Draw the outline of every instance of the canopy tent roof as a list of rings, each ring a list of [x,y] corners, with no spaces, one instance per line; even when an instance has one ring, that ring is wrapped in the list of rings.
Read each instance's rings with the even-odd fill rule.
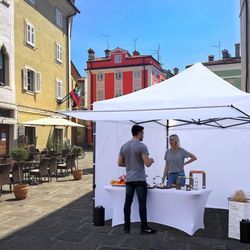
[[[79,124],[76,123],[59,117],[48,117],[44,118],[33,120],[28,121],[20,123],[23,125],[38,126],[62,126],[69,127],[67,126],[74,127],[84,127],[83,125]]]
[[[62,114],[86,120],[120,120],[118,121],[127,120],[141,121],[158,120],[165,120],[172,119],[192,123],[216,123],[222,119],[231,119],[233,124],[240,123],[238,124],[249,122],[250,106],[250,94],[243,92],[222,79],[208,69],[199,62],[179,74],[171,78],[160,83],[130,94],[115,98],[93,103],[93,111],[61,111]]]

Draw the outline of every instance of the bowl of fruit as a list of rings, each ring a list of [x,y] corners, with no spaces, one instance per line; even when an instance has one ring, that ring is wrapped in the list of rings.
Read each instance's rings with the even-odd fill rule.
[[[114,179],[110,181],[110,184],[113,186],[125,186],[126,184],[126,175],[121,175],[118,179]]]

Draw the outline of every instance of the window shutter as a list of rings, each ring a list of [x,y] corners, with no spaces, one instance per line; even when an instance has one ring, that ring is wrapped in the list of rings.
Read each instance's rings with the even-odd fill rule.
[[[31,27],[31,41],[32,45],[35,45],[35,28],[33,27]]]
[[[55,60],[57,60],[57,43],[55,41]]]
[[[23,70],[23,89],[26,90],[28,89],[28,70],[29,69],[25,68]]]
[[[41,73],[40,72],[36,72],[35,75],[35,91],[36,93],[41,92]]]
[[[24,24],[25,28],[24,26],[24,32],[25,34],[24,35],[26,44],[28,41],[28,25],[26,21],[25,22],[25,26]]]
[[[62,46],[60,44],[59,50],[59,54],[60,62],[62,62]]]

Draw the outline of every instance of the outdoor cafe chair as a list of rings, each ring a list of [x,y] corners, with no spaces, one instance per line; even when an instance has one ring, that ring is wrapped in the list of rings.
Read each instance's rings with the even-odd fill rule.
[[[13,163],[13,161],[10,155],[5,155],[3,158],[3,162],[4,164]]]
[[[2,186],[8,184],[9,184],[10,190],[11,191],[12,191],[10,179],[10,171],[12,167],[12,164],[10,163],[6,163],[8,164],[1,164],[0,167],[0,195],[1,197],[2,190]]]
[[[49,168],[49,158],[44,158],[43,160],[42,158],[39,164],[38,168],[34,169],[33,168],[30,172],[30,176],[34,176],[37,182],[38,178],[39,180],[39,181],[42,185],[43,180],[41,179],[44,177],[48,177],[48,181],[50,180],[49,177],[48,166]]]
[[[57,170],[60,170],[61,176],[62,174],[63,169],[65,173],[66,172],[67,176],[69,173],[69,169],[72,174],[72,155],[68,155],[66,158],[66,162],[64,163],[58,163]]]
[[[40,161],[41,160],[41,156],[40,153],[36,153],[34,154],[33,155],[33,161]]]
[[[52,176],[56,176],[56,181],[57,179],[57,158],[53,157],[49,159],[48,167],[49,177],[50,175],[50,180],[52,180]]]
[[[62,152],[62,157],[66,157],[70,154],[70,150],[68,149],[63,149]]]

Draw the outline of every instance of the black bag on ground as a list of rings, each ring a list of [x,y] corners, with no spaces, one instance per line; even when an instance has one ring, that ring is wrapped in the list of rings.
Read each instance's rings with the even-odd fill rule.
[[[247,219],[247,220],[242,219],[240,222],[240,242],[245,243],[250,243],[250,220]]]
[[[102,206],[98,206],[94,208],[93,218],[93,222],[95,226],[104,226],[105,222],[104,216],[105,214],[105,208]]]

